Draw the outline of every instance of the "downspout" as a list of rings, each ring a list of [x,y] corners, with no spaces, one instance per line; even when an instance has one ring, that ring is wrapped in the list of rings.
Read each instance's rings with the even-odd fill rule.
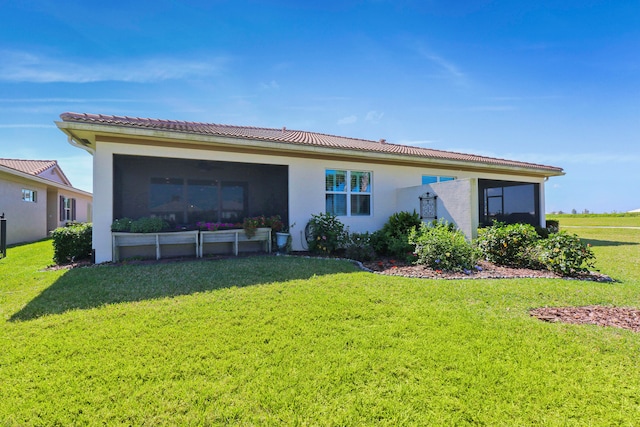
[[[95,152],[96,151],[92,149],[88,146],[82,143],[77,141],[76,139],[69,135],[68,138],[68,143],[75,147],[82,149],[88,152],[93,156]]]

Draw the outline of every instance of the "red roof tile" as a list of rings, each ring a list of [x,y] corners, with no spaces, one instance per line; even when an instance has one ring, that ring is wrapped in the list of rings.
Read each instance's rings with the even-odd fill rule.
[[[311,132],[294,130],[237,126],[205,123],[130,117],[67,112],[60,115],[63,121],[148,129],[256,140],[350,150],[360,150],[373,153],[386,153],[414,157],[488,164],[499,166],[515,167],[553,172],[562,174],[562,168],[532,163],[431,149],[388,143],[383,140],[375,141],[337,136]]]
[[[32,160],[10,159],[0,159],[0,165],[25,173],[36,176],[50,168],[57,165],[57,161],[53,160]]]

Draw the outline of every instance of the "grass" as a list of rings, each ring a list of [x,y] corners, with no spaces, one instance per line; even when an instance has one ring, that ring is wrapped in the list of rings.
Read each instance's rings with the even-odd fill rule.
[[[640,213],[624,213],[622,214],[573,214],[547,215],[546,218],[551,219],[558,220],[562,229],[563,226],[578,227],[601,226],[608,227],[640,227]]]
[[[0,385],[0,425],[514,425],[635,425],[640,417],[640,334],[615,328],[543,323],[529,316],[532,307],[595,304],[638,307],[640,230],[571,228],[594,245],[600,270],[620,280],[612,284],[549,279],[438,281],[381,276],[357,271],[351,264],[342,261],[268,257],[150,265],[103,266],[62,271],[40,271],[50,263],[52,252],[49,241],[11,248],[6,259],[0,260]]]

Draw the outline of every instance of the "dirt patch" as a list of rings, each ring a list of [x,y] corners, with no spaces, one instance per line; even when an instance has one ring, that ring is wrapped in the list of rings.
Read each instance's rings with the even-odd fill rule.
[[[573,324],[592,324],[600,326],[606,326],[627,329],[636,332],[640,332],[640,310],[631,308],[596,306],[588,306],[584,307],[547,307],[534,309],[530,311],[531,315],[543,321],[550,322],[561,322]]]

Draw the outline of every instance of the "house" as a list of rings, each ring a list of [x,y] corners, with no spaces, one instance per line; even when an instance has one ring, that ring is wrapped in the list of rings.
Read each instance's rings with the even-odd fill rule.
[[[377,231],[394,212],[417,210],[425,220],[443,218],[454,223],[470,238],[474,237],[479,226],[495,219],[545,225],[544,184],[548,178],[565,174],[561,168],[530,163],[393,144],[384,140],[372,141],[296,130],[247,127],[165,120],[73,113],[64,113],[56,124],[68,137],[70,143],[93,154],[95,209],[93,243],[97,262],[112,261],[110,225],[114,219],[125,217],[160,216],[178,225],[204,221],[241,221],[244,216],[280,214],[286,223],[298,225],[292,230],[294,251],[305,249],[304,228],[313,213],[328,212],[335,214],[352,232]]]
[[[50,231],[71,221],[85,222],[91,221],[92,211],[92,194],[73,187],[55,160],[38,160],[0,159],[0,215],[4,213],[7,223],[7,244],[35,241],[47,237]]]

